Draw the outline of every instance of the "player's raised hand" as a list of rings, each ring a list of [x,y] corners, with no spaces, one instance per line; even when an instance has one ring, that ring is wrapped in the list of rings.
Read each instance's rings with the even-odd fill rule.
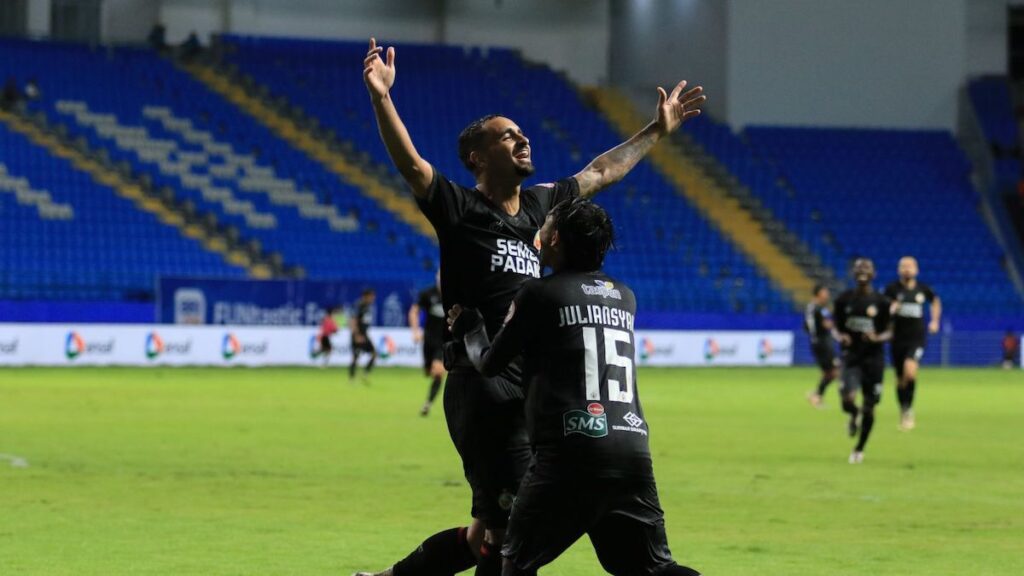
[[[656,122],[662,134],[668,134],[678,129],[681,124],[687,120],[697,116],[701,113],[700,109],[706,99],[703,93],[703,89],[700,85],[683,93],[688,81],[682,80],[668,95],[662,87],[657,88],[659,95],[657,110]]]
[[[371,38],[369,42],[369,49],[364,60],[364,81],[372,99],[379,101],[387,97],[390,89],[394,84],[396,72],[395,67],[395,48],[389,47],[386,52],[386,63],[381,57],[384,47],[377,46],[375,38]]]

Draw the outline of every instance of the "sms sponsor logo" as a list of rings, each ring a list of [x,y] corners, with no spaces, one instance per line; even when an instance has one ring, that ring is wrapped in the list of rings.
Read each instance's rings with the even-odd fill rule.
[[[563,432],[565,437],[573,434],[580,434],[588,437],[597,438],[608,436],[607,416],[603,405],[595,402],[588,405],[586,410],[571,410],[563,414]]]
[[[115,341],[112,339],[108,341],[99,342],[93,341],[88,343],[77,331],[71,331],[66,335],[64,349],[65,355],[68,360],[73,360],[84,354],[107,355],[113,353]]]
[[[241,355],[252,356],[264,356],[270,347],[267,341],[257,342],[244,342],[239,340],[234,334],[229,332],[225,334],[222,340],[221,351],[222,355],[225,360],[231,360]]]

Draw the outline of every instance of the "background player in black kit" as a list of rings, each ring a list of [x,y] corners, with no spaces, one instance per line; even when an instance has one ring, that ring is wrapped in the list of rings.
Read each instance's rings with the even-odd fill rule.
[[[884,355],[884,342],[892,338],[890,323],[890,301],[883,295],[875,291],[872,285],[875,275],[875,268],[871,259],[861,258],[855,261],[853,271],[856,287],[841,294],[836,300],[834,317],[842,348],[842,408],[850,415],[849,430],[851,437],[857,434],[859,414],[860,437],[849,459],[850,463],[862,463],[864,449],[874,423],[874,410],[881,397],[885,366]],[[856,405],[856,396],[858,389],[863,395],[863,404],[859,411]]]
[[[606,212],[586,199],[564,200],[552,210],[540,232],[542,264],[551,266],[555,274],[525,283],[517,295],[502,328],[491,343],[480,312],[455,306],[449,314],[456,337],[464,334],[470,359],[483,375],[495,375],[521,353],[524,363],[523,385],[527,390],[526,408],[533,456],[514,503],[503,553],[505,576],[536,574],[538,569],[554,560],[584,534],[588,534],[604,569],[614,575],[692,575],[698,573],[675,563],[669,550],[653,473],[648,434],[636,384],[634,320],[637,305],[631,289],[605,275],[600,269],[614,233]]]
[[[443,349],[446,327],[446,316],[439,288],[441,274],[437,274],[434,285],[420,292],[416,302],[411,305],[408,314],[408,319],[414,342],[422,343],[425,374],[431,378],[431,383],[426,401],[420,412],[422,416],[427,416],[440,389],[445,371],[443,364]],[[421,310],[425,316],[425,321],[421,328],[420,317]]]
[[[512,299],[524,281],[541,276],[535,238],[548,211],[559,201],[577,196],[589,196],[623,178],[661,138],[678,129],[683,121],[697,115],[704,99],[700,87],[684,92],[686,82],[681,82],[669,93],[660,88],[656,119],[630,139],[596,158],[576,175],[553,183],[522,188],[523,181],[534,172],[529,140],[512,120],[492,114],[473,122],[459,135],[458,157],[473,176],[476,186],[470,189],[451,182],[419,155],[393,103],[390,90],[395,80],[395,48],[389,48],[385,54],[372,38],[364,64],[364,77],[382,139],[393,162],[411,188],[419,206],[436,230],[441,250],[441,294],[447,310],[456,302],[479,309],[488,327],[497,331]],[[387,571],[400,576],[450,574],[466,569],[465,541],[473,555],[479,558],[477,574],[496,574],[501,570],[497,548],[502,539],[511,500],[528,463],[530,451],[525,426],[518,362],[512,362],[501,374],[488,379],[477,374],[462,348],[455,346],[446,362],[450,370],[444,393],[445,412],[450,435],[458,451],[473,494],[472,524],[467,532],[452,528],[428,538],[416,551]]]
[[[813,406],[818,407],[822,406],[822,398],[828,385],[836,378],[838,370],[833,335],[834,326],[832,314],[829,308],[830,292],[829,288],[821,284],[816,284],[813,289],[813,300],[805,307],[804,328],[810,338],[812,353],[818,366],[821,370],[821,377],[815,391],[809,394],[808,399]]]
[[[942,311],[941,300],[930,287],[917,281],[918,264],[915,258],[907,256],[900,259],[898,266],[899,279],[886,287],[885,294],[892,302],[894,333],[890,346],[892,363],[897,376],[897,395],[901,410],[900,430],[910,431],[916,424],[913,408],[919,363],[924,354],[928,333],[934,334],[939,331]],[[924,313],[925,303],[930,304],[930,319],[926,331]]]
[[[373,304],[375,300],[375,293],[373,289],[365,289],[362,294],[357,304],[356,310],[350,321],[352,359],[349,370],[350,381],[354,381],[358,365],[358,360],[361,353],[369,353],[370,359],[365,367],[364,382],[374,366],[377,355],[376,350],[369,335],[368,330],[373,320]]]

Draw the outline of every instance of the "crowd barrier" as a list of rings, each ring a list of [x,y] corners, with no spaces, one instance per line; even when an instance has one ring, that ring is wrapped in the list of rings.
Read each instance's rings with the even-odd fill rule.
[[[79,366],[90,365],[113,366],[311,366],[321,361],[317,354],[316,327],[199,326],[102,324],[63,325],[57,324],[0,324],[0,366]],[[636,331],[636,364],[640,366],[786,366],[793,364],[793,333],[785,331],[662,331]],[[379,353],[378,364],[384,366],[422,366],[421,347],[414,342],[409,328],[372,328],[369,334]],[[345,329],[331,338],[335,346],[331,362],[346,363],[351,360],[350,335]]]

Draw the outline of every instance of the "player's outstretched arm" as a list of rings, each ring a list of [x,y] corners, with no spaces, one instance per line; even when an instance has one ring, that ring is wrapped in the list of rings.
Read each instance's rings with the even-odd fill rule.
[[[661,138],[677,130],[683,122],[700,114],[700,108],[706,99],[701,85],[684,92],[687,82],[683,79],[668,95],[663,88],[658,87],[659,98],[655,120],[625,142],[602,154],[596,158],[575,176],[579,186],[581,196],[590,197],[604,188],[621,180],[651,149]]]
[[[381,137],[395,166],[412,189],[414,195],[418,197],[426,197],[433,177],[433,167],[419,155],[404,124],[398,114],[390,95],[390,90],[395,80],[395,50],[392,46],[387,49],[386,62],[380,57],[384,47],[377,46],[375,39],[371,38],[369,42],[369,49],[364,60],[363,77],[369,93]]]

